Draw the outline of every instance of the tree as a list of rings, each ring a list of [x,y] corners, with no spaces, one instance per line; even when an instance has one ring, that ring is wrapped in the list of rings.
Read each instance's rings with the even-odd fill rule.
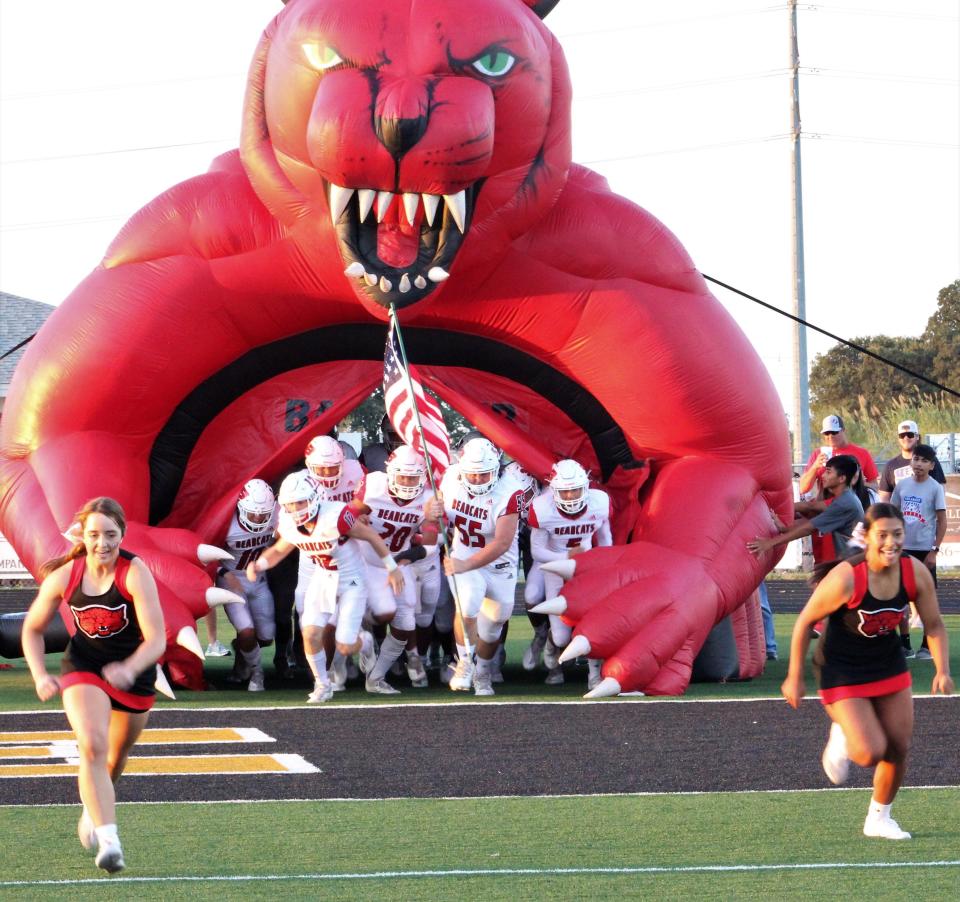
[[[932,355],[931,378],[956,391],[960,391],[960,336],[960,278],[942,289],[938,294],[938,310],[929,318],[923,338]]]
[[[934,394],[937,390],[924,381],[917,379],[890,365],[846,345],[838,345],[815,358],[809,380],[812,404],[817,410],[827,413],[856,406],[861,394],[870,403],[898,397],[905,394]],[[934,365],[934,354],[925,338],[878,336],[856,337],[853,342],[893,362],[921,374],[932,374]]]
[[[363,432],[365,441],[370,443],[380,441],[379,427],[384,413],[384,406],[382,389],[378,387],[370,396],[349,414],[340,424],[342,431]],[[439,398],[427,388],[427,392],[439,402],[451,443],[454,448],[461,437],[473,427],[465,418],[444,401]]]

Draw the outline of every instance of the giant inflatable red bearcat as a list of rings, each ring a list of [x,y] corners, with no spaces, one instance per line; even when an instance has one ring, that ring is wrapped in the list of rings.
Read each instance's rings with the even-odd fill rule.
[[[42,560],[63,550],[62,530],[87,498],[105,494],[121,500],[131,525],[125,544],[148,560],[160,585],[173,659],[176,639],[204,613],[209,576],[195,558],[196,546],[221,536],[239,488],[252,475],[274,478],[297,460],[310,436],[325,431],[368,395],[381,380],[387,306],[398,306],[408,353],[429,385],[539,476],[560,456],[580,459],[613,498],[615,546],[582,554],[564,591],[566,612],[593,656],[606,658],[604,691],[683,692],[696,654],[713,625],[742,606],[772,563],[747,553],[746,539],[771,531],[770,510],[790,518],[788,445],[780,403],[760,360],[717,301],[674,236],[647,212],[610,192],[603,178],[570,162],[570,84],[560,46],[540,19],[554,3],[512,0],[291,0],[264,32],[250,71],[239,151],[217,158],[209,172],[171,188],[129,220],[94,271],[49,318],[16,371],[0,432],[0,527],[34,573]]]

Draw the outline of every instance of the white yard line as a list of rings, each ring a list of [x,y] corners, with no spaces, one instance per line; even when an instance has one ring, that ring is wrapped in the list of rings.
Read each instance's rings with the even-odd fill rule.
[[[186,875],[159,877],[114,877],[78,879],[23,881],[0,881],[0,888],[53,886],[114,885],[136,885],[186,882],[193,883],[226,883],[272,881],[361,881],[368,880],[443,879],[471,877],[548,876],[599,876],[718,873],[744,872],[751,873],[783,871],[895,869],[960,867],[960,859],[947,861],[869,862],[826,862],[741,865],[722,865],[552,868],[517,868],[386,871],[350,873],[270,874],[223,876],[202,876]]]

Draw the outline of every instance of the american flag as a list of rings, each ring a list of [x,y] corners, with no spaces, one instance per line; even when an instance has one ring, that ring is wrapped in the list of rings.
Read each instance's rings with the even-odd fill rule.
[[[439,480],[443,472],[450,465],[450,442],[439,406],[424,390],[413,365],[409,365],[409,376],[403,365],[398,338],[395,328],[395,321],[392,317],[385,350],[383,389],[386,411],[392,424],[405,443],[424,455],[424,447],[417,429],[417,424],[410,393],[411,385],[426,445],[426,450],[435,479]]]

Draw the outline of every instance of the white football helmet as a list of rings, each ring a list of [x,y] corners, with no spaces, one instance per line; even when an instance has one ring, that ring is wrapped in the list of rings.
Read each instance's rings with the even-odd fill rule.
[[[237,506],[237,518],[240,525],[249,532],[260,533],[269,527],[276,503],[272,488],[263,479],[252,479],[245,484],[238,499]]]
[[[305,463],[311,474],[321,487],[325,489],[334,489],[338,487],[341,479],[344,456],[343,448],[337,440],[327,435],[315,437],[307,446],[305,456]]]
[[[278,495],[278,499],[280,504],[292,518],[296,526],[301,526],[317,517],[321,501],[321,497],[319,485],[313,476],[303,471],[299,471],[287,476],[282,482]],[[301,509],[290,509],[289,505],[294,505],[303,501],[308,501],[307,506]]]
[[[549,482],[557,510],[567,514],[578,514],[587,506],[589,484],[589,478],[587,473],[581,465],[573,460],[567,459],[560,461],[554,465]]]
[[[466,442],[461,448],[459,461],[460,475],[460,480],[469,493],[475,497],[489,493],[493,489],[499,477],[499,452],[491,442],[484,438],[475,438]],[[471,482],[467,477],[472,475],[481,476],[486,474],[487,478],[481,481]]]
[[[396,497],[402,500],[412,500],[418,497],[422,491],[426,478],[426,467],[424,457],[407,445],[402,445],[389,456],[386,465],[387,480],[389,492]],[[399,482],[397,477],[405,477],[415,479],[416,483],[404,484]]]

